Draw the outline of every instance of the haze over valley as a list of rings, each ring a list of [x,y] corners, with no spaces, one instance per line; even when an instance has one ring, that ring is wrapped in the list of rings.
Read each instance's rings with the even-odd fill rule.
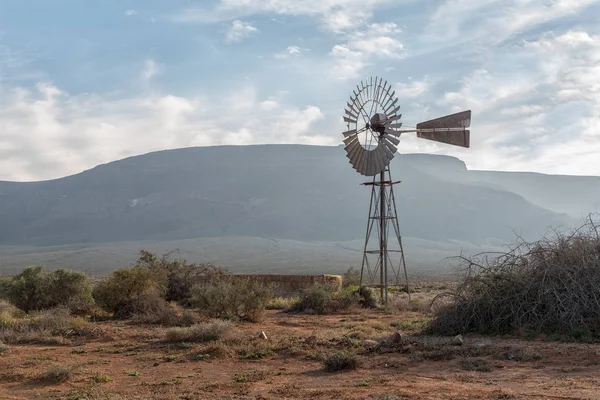
[[[103,273],[133,263],[141,247],[162,254],[177,249],[175,256],[198,262],[210,262],[237,271],[291,273],[339,273],[351,266],[359,267],[366,226],[370,189],[360,184],[368,180],[351,170],[341,146],[254,145],[189,148],[155,152],[111,162],[65,178],[36,182],[0,182],[0,236],[1,274],[9,274],[29,264],[80,269],[92,273]],[[414,274],[448,271],[452,264],[445,257],[494,249],[515,241],[517,235],[529,240],[536,240],[550,229],[577,226],[587,214],[597,211],[600,200],[600,178],[468,170],[463,161],[450,156],[415,154],[398,154],[391,163],[392,177],[403,182],[394,188],[409,271]]]

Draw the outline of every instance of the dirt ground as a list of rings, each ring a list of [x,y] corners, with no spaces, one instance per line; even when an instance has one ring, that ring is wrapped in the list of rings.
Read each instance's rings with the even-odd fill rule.
[[[392,312],[356,310],[348,313],[324,316],[301,315],[269,310],[262,323],[239,323],[235,325],[235,338],[206,343],[169,343],[165,341],[166,328],[132,325],[126,322],[98,322],[105,334],[96,339],[72,339],[61,345],[9,345],[0,355],[0,399],[331,399],[600,399],[600,345],[551,342],[539,337],[533,340],[475,336],[465,336],[463,345],[449,342],[452,338],[419,337],[416,333],[423,323],[424,315],[417,312]],[[337,349],[344,349],[358,355],[359,366],[355,369],[327,373],[321,360]],[[385,339],[397,329],[403,330],[406,341],[387,345]],[[52,370],[68,371],[65,380],[43,378]],[[266,333],[268,339],[257,338],[261,329]]]

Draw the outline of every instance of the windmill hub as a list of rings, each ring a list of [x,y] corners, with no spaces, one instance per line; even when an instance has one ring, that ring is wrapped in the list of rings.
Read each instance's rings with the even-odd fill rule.
[[[378,113],[377,113],[371,118],[370,129],[371,129],[375,132],[380,133],[378,134],[383,135],[385,132],[385,115]]]

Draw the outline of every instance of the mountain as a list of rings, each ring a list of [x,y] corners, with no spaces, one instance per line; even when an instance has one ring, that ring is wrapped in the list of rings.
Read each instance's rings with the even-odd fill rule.
[[[371,189],[359,184],[369,179],[355,173],[347,162],[343,148],[295,145],[255,145],[191,148],[154,152],[105,164],[75,175],[48,181],[19,183],[0,181],[0,246],[38,246],[145,241],[167,241],[214,237],[264,237],[298,241],[349,241],[363,239]],[[454,240],[477,244],[498,244],[514,240],[515,231],[526,238],[536,238],[550,227],[572,225],[577,222],[572,211],[585,209],[597,193],[589,190],[570,202],[568,193],[556,194],[555,182],[572,182],[580,178],[491,173],[467,170],[463,162],[453,157],[422,155],[397,155],[391,165],[392,177],[403,181],[395,189],[402,235],[434,242]]]

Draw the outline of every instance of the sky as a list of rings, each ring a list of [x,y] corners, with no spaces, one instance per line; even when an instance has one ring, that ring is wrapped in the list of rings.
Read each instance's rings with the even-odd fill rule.
[[[153,151],[194,146],[281,143],[339,146],[344,136],[343,109],[357,83],[368,76],[381,76],[393,85],[400,102],[405,126],[461,110],[472,109],[471,148],[463,149],[402,135],[399,152],[446,154],[462,159],[470,169],[535,172],[580,175],[600,175],[600,75],[600,0],[235,0],[27,0],[0,0],[0,180],[28,181],[51,179],[73,174],[107,162]]]

